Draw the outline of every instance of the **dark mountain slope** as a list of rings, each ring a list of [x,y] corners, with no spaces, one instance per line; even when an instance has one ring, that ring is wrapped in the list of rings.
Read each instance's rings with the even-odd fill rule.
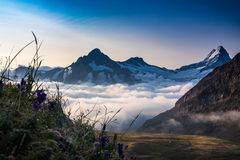
[[[214,71],[210,73],[204,78],[194,87],[182,97],[178,100],[175,106],[180,110],[183,111],[198,113],[202,113],[215,111],[219,111],[236,110],[240,109],[240,53],[233,58],[231,62],[224,65],[215,69]]]
[[[240,53],[238,53],[230,62],[225,64],[222,66],[215,69],[204,78],[194,87],[183,96],[176,102],[175,107],[170,110],[160,114],[152,119],[148,120],[144,124],[140,129],[140,131],[162,132],[173,133],[196,134],[204,134],[216,136],[231,139],[235,138],[240,140],[240,97]]]
[[[82,82],[86,82],[86,81],[95,83],[99,84],[110,83],[126,83],[131,84],[136,83],[136,81],[132,76],[128,70],[123,68],[118,65],[118,63],[109,58],[107,55],[104,54],[97,48],[93,50],[86,56],[80,57],[77,61],[69,66],[68,69],[72,71],[64,77],[64,82],[71,83]]]

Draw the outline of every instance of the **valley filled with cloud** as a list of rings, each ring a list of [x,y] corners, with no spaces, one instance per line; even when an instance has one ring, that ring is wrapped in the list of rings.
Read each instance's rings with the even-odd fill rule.
[[[113,130],[124,130],[139,113],[141,113],[140,115],[132,127],[132,128],[136,128],[140,126],[145,120],[153,117],[160,113],[165,111],[173,107],[175,103],[179,98],[197,83],[193,81],[191,82],[179,83],[161,83],[161,82],[153,84],[149,83],[143,83],[132,85],[119,84],[107,85],[95,85],[87,83],[79,85],[75,84],[65,84],[57,82],[45,82],[46,87],[48,87],[50,92],[56,92],[56,85],[60,85],[60,91],[63,95],[63,97],[66,101],[66,105],[65,112],[71,112],[71,117],[73,118],[79,115],[83,111],[92,110],[94,111],[90,114],[90,118],[94,118],[99,110],[100,112],[98,116],[101,122],[104,119],[105,107],[107,108],[107,112],[112,112],[106,116],[110,116],[110,117],[120,109],[122,110],[117,114],[116,119],[116,123],[110,125],[108,129]]]

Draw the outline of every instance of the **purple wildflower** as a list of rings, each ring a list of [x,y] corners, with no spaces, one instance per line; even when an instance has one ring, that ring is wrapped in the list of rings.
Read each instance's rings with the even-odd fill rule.
[[[33,108],[37,110],[40,110],[43,106],[43,104],[40,104],[36,99],[33,103]]]
[[[47,94],[46,96],[46,93],[43,91],[45,90],[37,90],[36,93],[37,93],[37,97],[35,101],[33,103],[33,108],[37,110],[41,109],[43,107],[43,103],[45,102]]]
[[[102,148],[103,148],[107,145],[108,141],[108,137],[106,135],[102,135],[99,139],[99,142]]]
[[[36,91],[37,95],[37,100],[39,103],[43,103],[46,99],[46,95],[47,96],[45,92],[43,91],[45,90],[38,90]]]

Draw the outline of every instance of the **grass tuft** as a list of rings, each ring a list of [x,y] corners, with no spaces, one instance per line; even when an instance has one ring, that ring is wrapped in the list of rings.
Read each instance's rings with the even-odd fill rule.
[[[36,79],[38,70],[42,62],[39,58],[38,53],[42,43],[39,44],[36,35],[32,32],[34,40],[23,47],[11,60],[10,56],[0,72],[0,155],[0,160],[8,159],[13,160],[19,159],[30,160],[34,159],[35,160],[80,160],[84,159],[89,160],[111,160],[109,159],[120,160],[127,159],[121,143],[118,143],[117,136],[110,136],[106,130],[107,125],[112,121],[114,117],[118,112],[111,118],[104,118],[101,130],[95,130],[95,124],[98,123],[97,117],[93,120],[88,119],[88,115],[94,110],[89,110],[89,112],[84,113],[73,120],[69,118],[71,113],[65,114],[63,110],[65,106],[65,101],[59,91],[59,86],[56,87],[56,93],[51,93]],[[11,64],[22,51],[27,47],[33,44],[36,46],[35,52],[32,60],[25,75],[20,82],[12,80],[8,74]],[[91,120],[95,123],[90,123]],[[106,111],[106,116],[108,112]]]

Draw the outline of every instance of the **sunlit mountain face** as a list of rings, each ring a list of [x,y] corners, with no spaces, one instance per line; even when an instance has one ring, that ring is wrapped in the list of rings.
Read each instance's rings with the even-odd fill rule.
[[[118,118],[121,125],[111,128],[121,130],[137,113],[142,113],[135,127],[140,126],[145,120],[173,107],[175,102],[185,93],[194,86],[203,78],[215,69],[229,62],[234,55],[239,51],[240,33],[240,18],[238,12],[239,1],[235,0],[228,1],[224,0],[218,1],[201,1],[195,2],[188,0],[181,1],[175,0],[170,2],[164,1],[148,1],[144,0],[122,1],[112,1],[108,0],[100,1],[86,0],[72,1],[51,1],[39,0],[35,1],[21,0],[12,1],[2,0],[0,11],[0,28],[0,51],[2,59],[17,52],[22,47],[33,39],[31,32],[34,32],[41,47],[39,51],[40,59],[44,60],[38,71],[37,78],[53,91],[57,83],[68,101],[66,109],[76,110],[80,106],[84,109],[88,109],[96,104],[100,108],[106,107],[110,110],[117,110],[123,108]],[[34,55],[35,45],[30,45],[12,62],[10,75],[14,79],[20,80],[25,75],[29,63]]]

